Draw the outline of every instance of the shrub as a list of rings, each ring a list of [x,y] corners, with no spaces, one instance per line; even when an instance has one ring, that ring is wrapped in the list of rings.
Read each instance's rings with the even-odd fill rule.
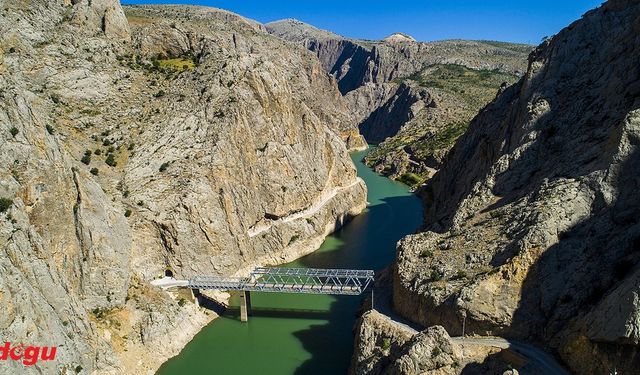
[[[420,184],[422,180],[419,176],[413,173],[405,173],[398,178],[399,181],[407,185],[412,186]]]
[[[83,156],[81,160],[81,162],[87,165],[89,165],[91,161],[91,157],[92,153],[90,150],[86,150],[84,155]]]
[[[186,300],[184,298],[180,298],[179,302],[178,300],[178,304],[181,308],[182,307],[186,304]]]
[[[442,350],[438,347],[437,346],[432,349],[432,357],[435,357],[441,354],[442,352]]]
[[[103,140],[103,146],[106,146],[104,147],[111,145],[111,141],[109,139],[105,138]]]
[[[15,53],[16,49],[14,47],[10,47],[8,51],[8,52],[12,54],[13,53]]]
[[[161,90],[157,92],[153,95],[155,98],[159,98],[165,96],[165,92],[162,90]]]
[[[133,212],[129,209],[127,209],[124,214],[125,217],[130,217],[132,213]]]
[[[169,163],[167,162],[164,163],[160,165],[162,166],[159,167],[159,171],[162,172],[167,171],[165,170],[169,167]]]
[[[133,142],[132,142],[128,145],[127,149],[130,151],[132,151],[134,148],[135,147],[135,143]]]
[[[434,269],[435,270],[431,270],[430,277],[431,281],[438,281],[442,279],[443,275],[438,271]]]
[[[419,256],[422,258],[429,258],[433,257],[434,254],[433,253],[431,250],[423,250],[420,254]]]
[[[142,201],[138,201],[137,204],[139,206],[144,206],[144,202]]]
[[[130,192],[129,190],[125,190],[123,193],[123,197],[126,198],[129,196]]]
[[[53,135],[55,131],[54,132],[54,128],[51,125],[47,124],[46,127],[47,132],[51,135]]]
[[[383,338],[382,349],[385,350],[386,350],[390,348],[391,346],[391,340],[389,338],[385,338],[384,340]]]
[[[60,97],[56,94],[51,94],[50,97],[52,101],[56,104],[58,104],[60,101]]]
[[[11,135],[14,137],[19,133],[19,130],[15,127],[11,127],[10,130]]]
[[[92,168],[90,171],[90,173],[96,176],[100,173],[99,172],[98,168]]]
[[[94,152],[95,155],[100,155],[102,154],[102,150],[100,149],[96,149]]]
[[[75,367],[75,371],[76,373],[80,373],[82,371],[83,367],[80,365],[79,365]]]
[[[13,202],[11,199],[5,198],[0,198],[0,212],[4,212],[6,211],[12,206]]]
[[[105,160],[105,163],[110,166],[113,167],[114,167],[118,164],[117,163],[115,160],[115,159],[114,155],[110,153],[111,154],[108,154]]]

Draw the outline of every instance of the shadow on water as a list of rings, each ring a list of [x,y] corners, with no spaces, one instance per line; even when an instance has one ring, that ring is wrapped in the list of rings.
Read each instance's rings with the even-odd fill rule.
[[[330,310],[314,309],[292,308],[260,307],[257,308],[252,308],[252,312],[249,319],[257,317],[283,319],[298,319],[321,320],[325,320],[330,318]],[[230,307],[225,312],[225,316],[231,318],[239,320],[240,318],[240,309],[237,307]]]
[[[339,268],[372,269],[379,271],[393,261],[395,254],[395,247],[398,240],[417,229],[421,219],[420,211],[416,209],[416,198],[410,195],[382,199],[380,203],[369,207],[367,212],[357,217],[350,223],[334,235],[338,239],[346,239],[340,247],[330,252],[319,251],[301,259],[300,263],[306,267],[315,268]],[[353,349],[353,330],[358,310],[365,296],[335,296],[328,313],[328,317],[325,322],[308,326],[304,329],[293,333],[300,341],[307,352],[311,354],[311,358],[302,363],[296,370],[295,374],[310,374],[345,373],[349,365]]]

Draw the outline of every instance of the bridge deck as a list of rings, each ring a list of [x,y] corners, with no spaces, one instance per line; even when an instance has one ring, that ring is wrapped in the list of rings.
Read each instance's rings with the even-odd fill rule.
[[[357,295],[363,292],[374,278],[374,272],[369,270],[325,269],[281,268],[257,268],[247,277],[198,276],[191,278],[188,282],[187,287],[194,289],[234,290],[268,292],[321,294],[346,295]]]

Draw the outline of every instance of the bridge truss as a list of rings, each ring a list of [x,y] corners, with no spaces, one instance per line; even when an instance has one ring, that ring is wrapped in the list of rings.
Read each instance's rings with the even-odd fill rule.
[[[244,291],[294,293],[344,295],[360,295],[374,279],[374,272],[370,270],[294,268],[270,268],[262,267],[254,269],[248,277],[197,276],[189,279],[187,287],[194,289],[235,290]]]

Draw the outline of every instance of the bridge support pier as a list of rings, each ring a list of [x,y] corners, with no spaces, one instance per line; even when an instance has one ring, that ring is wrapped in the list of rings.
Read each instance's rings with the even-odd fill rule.
[[[252,316],[251,307],[251,301],[250,292],[248,291],[241,291],[240,300],[240,316],[241,322],[247,322],[248,320],[248,316]]]

